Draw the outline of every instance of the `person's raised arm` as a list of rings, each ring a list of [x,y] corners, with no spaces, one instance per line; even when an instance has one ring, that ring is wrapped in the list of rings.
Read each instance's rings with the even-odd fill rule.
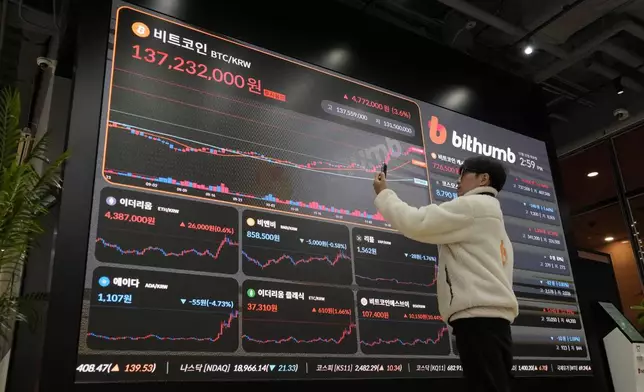
[[[392,224],[392,227],[411,239],[436,244],[445,244],[464,241],[470,236],[470,229],[474,219],[471,207],[466,200],[458,199],[438,205],[434,204],[419,208],[410,206],[399,198],[394,191],[386,188],[386,183],[380,188],[378,182],[384,181],[384,176],[380,181],[377,175],[373,185],[378,195],[375,200],[375,205],[386,221]]]

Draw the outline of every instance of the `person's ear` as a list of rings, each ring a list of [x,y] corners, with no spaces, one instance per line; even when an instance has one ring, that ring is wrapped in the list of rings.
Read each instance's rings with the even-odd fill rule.
[[[489,174],[485,173],[482,173],[480,177],[480,185],[483,186],[488,186],[490,183],[490,178]]]

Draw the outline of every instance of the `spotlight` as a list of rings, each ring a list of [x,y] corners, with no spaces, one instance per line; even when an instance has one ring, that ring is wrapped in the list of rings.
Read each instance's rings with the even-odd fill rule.
[[[624,89],[622,83],[621,78],[616,78],[614,81],[615,88],[618,95],[620,95],[624,93]]]
[[[599,173],[595,171],[587,173],[587,177],[592,177],[590,178],[598,176]]]
[[[604,238],[605,243],[606,242],[610,242],[614,240],[614,237],[610,236],[608,236]]]
[[[533,46],[528,44],[528,45],[525,46],[523,50],[523,53],[528,56],[532,55],[534,52],[534,48]]]

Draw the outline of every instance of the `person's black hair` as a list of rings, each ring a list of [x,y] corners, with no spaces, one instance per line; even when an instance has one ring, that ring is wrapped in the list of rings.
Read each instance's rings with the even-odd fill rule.
[[[490,181],[489,185],[498,191],[501,191],[507,179],[507,171],[502,163],[492,158],[484,156],[474,156],[476,157],[471,157],[465,160],[459,169],[459,176],[468,172],[479,174],[488,174]]]

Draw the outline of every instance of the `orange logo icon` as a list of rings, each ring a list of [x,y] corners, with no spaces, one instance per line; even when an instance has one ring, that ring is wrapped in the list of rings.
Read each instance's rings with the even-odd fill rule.
[[[507,251],[504,245],[504,241],[502,240],[500,244],[500,246],[501,260],[503,265],[506,265],[508,256],[507,253]]]
[[[149,27],[145,24],[141,22],[136,22],[132,24],[132,30],[134,34],[141,38],[145,38],[149,36],[150,35],[150,31]]]
[[[428,123],[429,129],[429,136],[431,141],[435,144],[442,144],[446,141],[447,137],[447,131],[445,127],[441,124],[439,122],[438,118],[433,115]]]

